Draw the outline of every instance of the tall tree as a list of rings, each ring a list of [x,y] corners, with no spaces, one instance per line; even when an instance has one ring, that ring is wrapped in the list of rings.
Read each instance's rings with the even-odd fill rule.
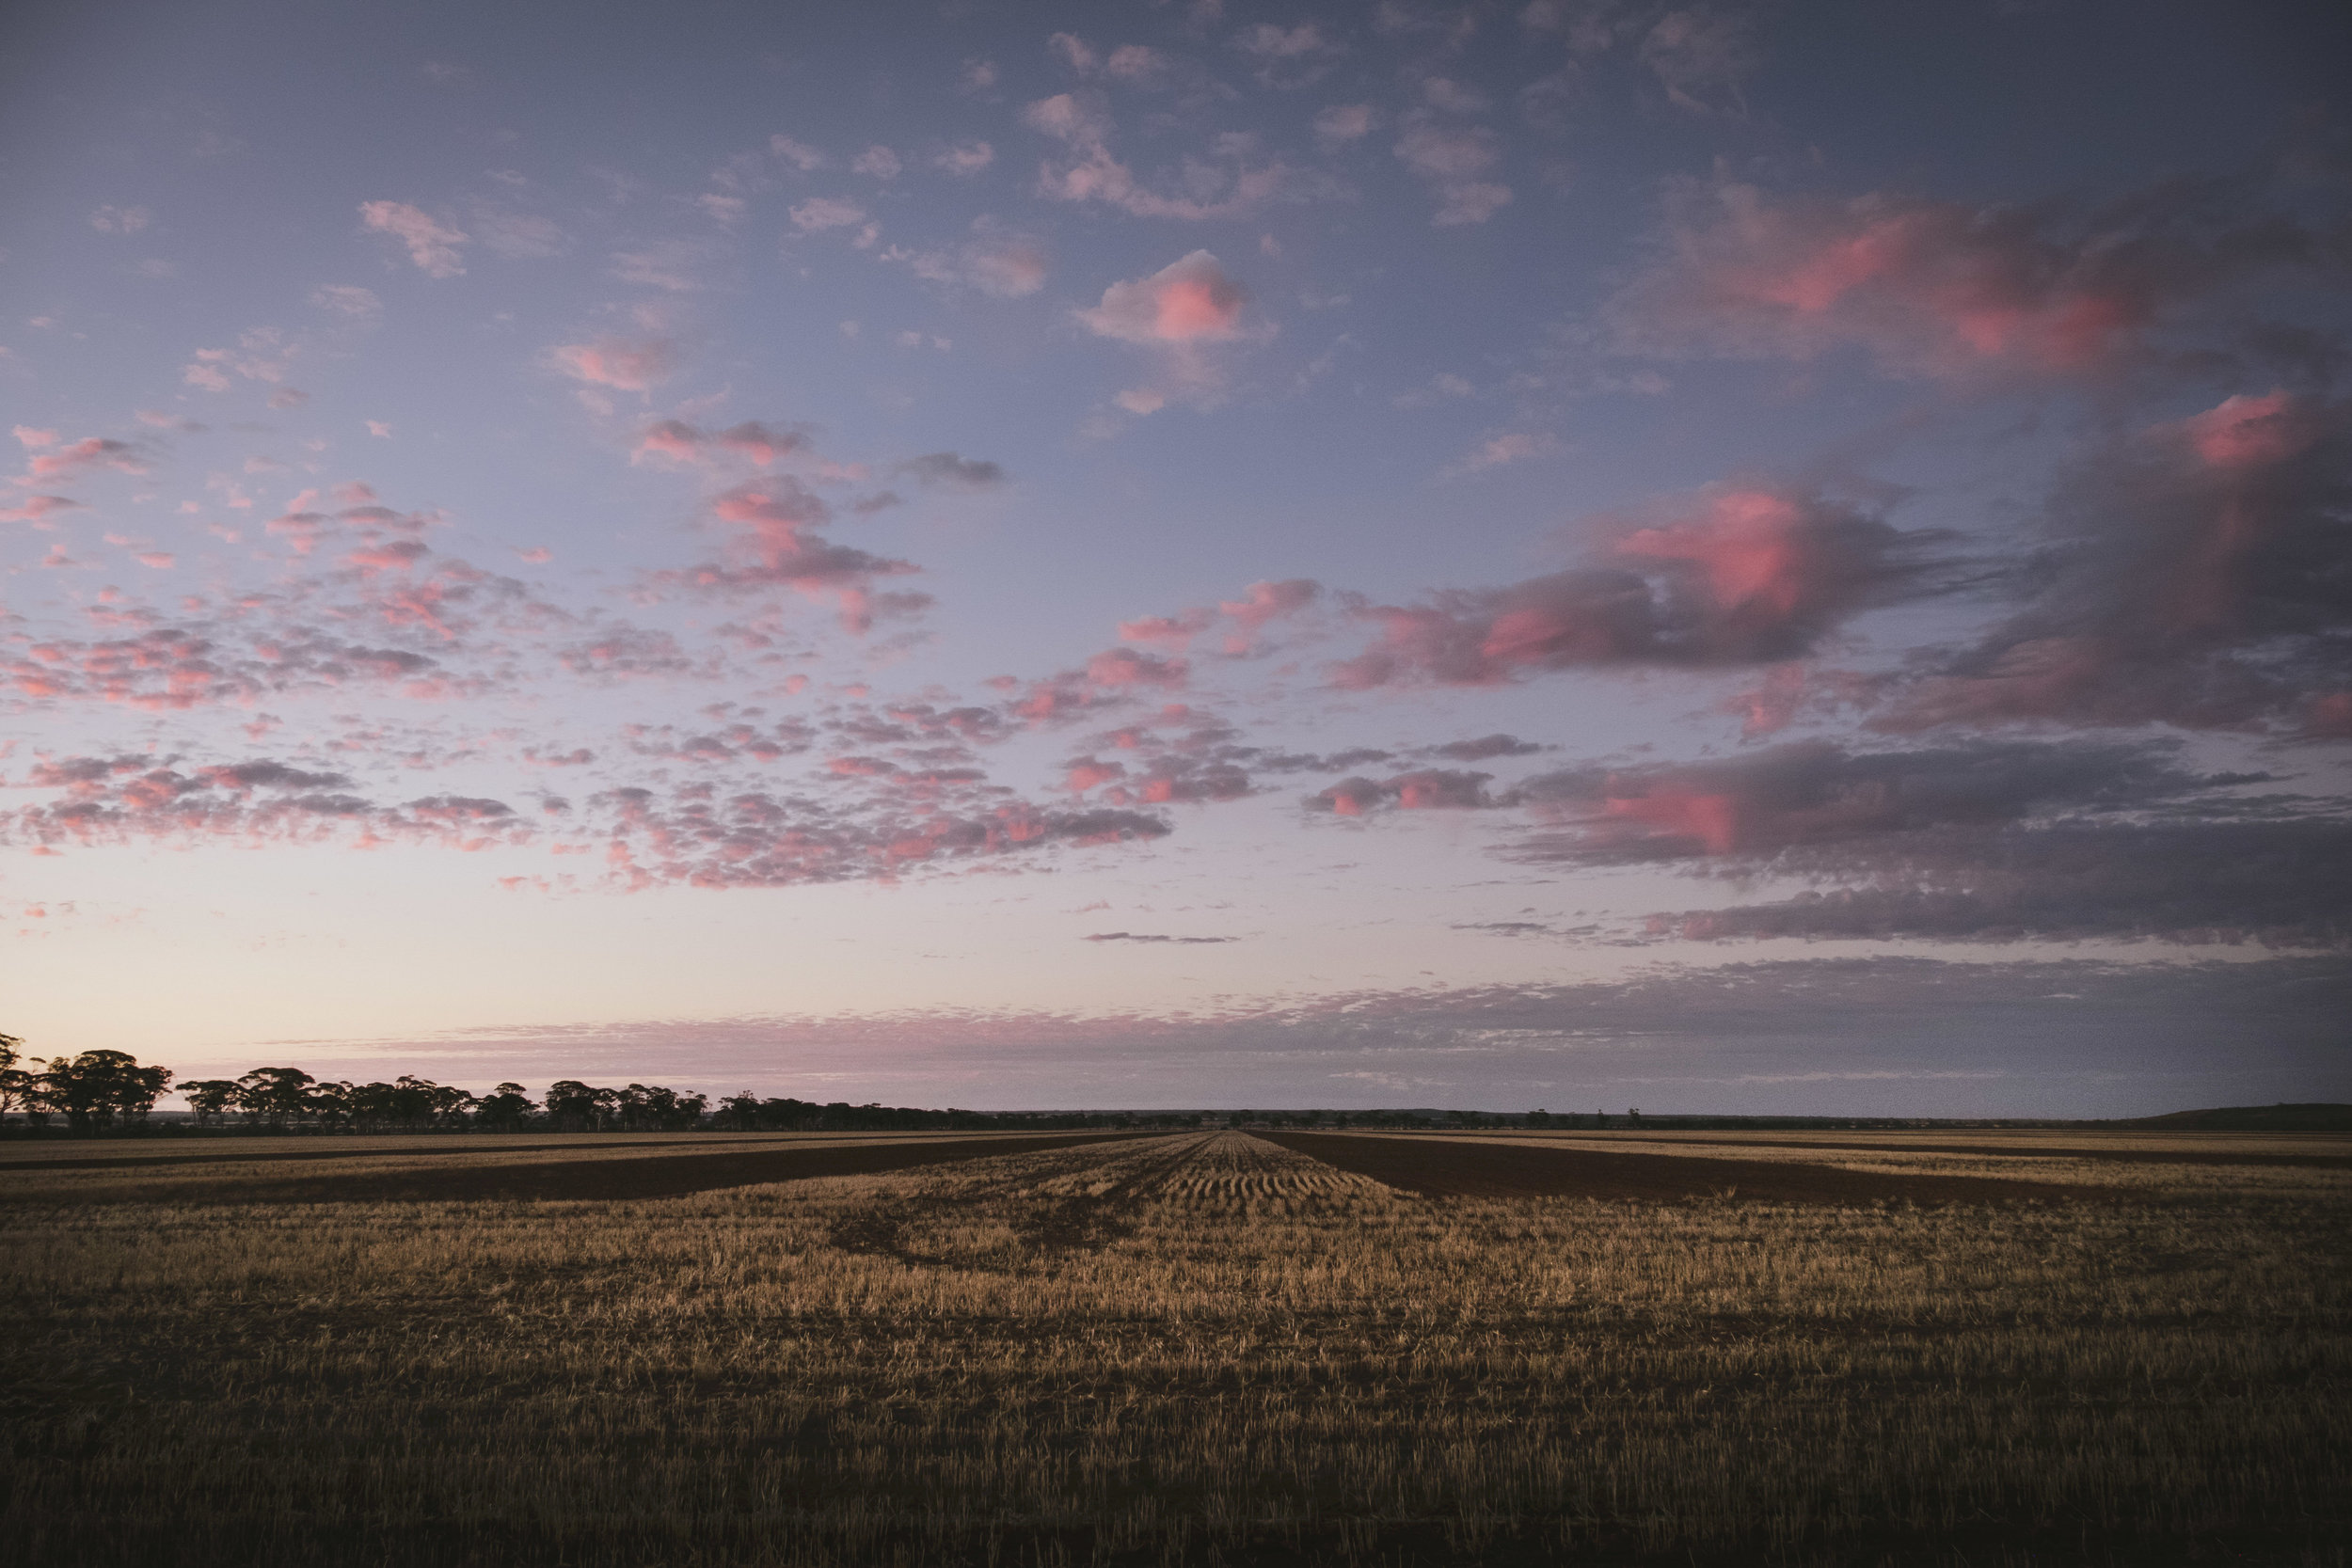
[[[618,1100],[618,1091],[592,1086],[580,1081],[565,1080],[551,1084],[547,1094],[546,1108],[548,1118],[557,1129],[564,1131],[597,1131]]]
[[[507,1081],[497,1085],[491,1095],[481,1101],[476,1112],[477,1125],[502,1132],[519,1131],[537,1107],[528,1097],[524,1085]]]
[[[238,1079],[237,1107],[250,1118],[262,1122],[275,1131],[282,1131],[289,1120],[307,1116],[313,1108],[310,1088],[316,1081],[309,1073],[290,1067],[268,1067],[252,1069]]]
[[[29,1121],[37,1121],[46,1108],[40,1104],[39,1076],[19,1065],[24,1060],[22,1037],[0,1032],[0,1119],[18,1110],[26,1111]]]
[[[172,1080],[171,1070],[161,1067],[141,1067],[130,1053],[102,1049],[53,1059],[40,1079],[40,1094],[45,1101],[67,1116],[70,1128],[78,1134],[95,1133],[142,1120]]]
[[[187,1101],[199,1127],[218,1125],[224,1116],[236,1102],[240,1087],[233,1079],[191,1080],[181,1085],[181,1093]]]

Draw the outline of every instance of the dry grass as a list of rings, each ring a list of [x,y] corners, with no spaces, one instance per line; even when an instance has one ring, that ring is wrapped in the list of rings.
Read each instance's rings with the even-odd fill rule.
[[[32,1173],[0,1178],[0,1282],[12,1325],[4,1520],[12,1562],[649,1563],[1372,1561],[2342,1561],[2352,1525],[2352,1213],[2340,1188],[2216,1184],[2205,1166],[2098,1205],[1933,1209],[1413,1198],[1238,1133],[1162,1138],[637,1203],[220,1205],[39,1201]]]

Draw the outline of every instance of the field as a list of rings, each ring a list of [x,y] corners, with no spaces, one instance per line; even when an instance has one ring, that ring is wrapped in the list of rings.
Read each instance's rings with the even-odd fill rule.
[[[0,1150],[0,1279],[9,1325],[0,1536],[15,1563],[534,1564],[1273,1562],[2344,1563],[2352,1512],[2352,1139],[2210,1134],[1397,1135],[1218,1132],[1158,1136],[314,1139],[10,1145]]]

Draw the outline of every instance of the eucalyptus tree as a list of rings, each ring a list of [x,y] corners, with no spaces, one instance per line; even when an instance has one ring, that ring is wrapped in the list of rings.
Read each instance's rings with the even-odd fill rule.
[[[133,1054],[101,1048],[53,1059],[40,1076],[39,1092],[45,1104],[66,1115],[71,1131],[84,1135],[141,1122],[173,1078],[170,1069],[140,1066]]]

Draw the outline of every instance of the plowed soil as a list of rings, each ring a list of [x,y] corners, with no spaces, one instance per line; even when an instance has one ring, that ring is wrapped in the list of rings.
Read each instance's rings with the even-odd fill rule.
[[[200,1151],[178,1150],[162,1154],[135,1153],[0,1161],[0,1173],[81,1169],[111,1170],[221,1163],[249,1164],[413,1157],[503,1155],[580,1147],[570,1142],[485,1142],[477,1137],[453,1137],[442,1147],[387,1147],[380,1144],[338,1148],[333,1133],[316,1138],[314,1148],[241,1151],[233,1141]],[[707,1138],[689,1134],[674,1138],[642,1139],[626,1146],[632,1148],[687,1143],[707,1146]],[[610,1143],[586,1147],[613,1148]]]
[[[670,1197],[740,1186],[898,1170],[989,1156],[1020,1154],[1130,1138],[1138,1134],[1120,1132],[781,1148],[508,1164],[443,1165],[349,1173],[326,1172],[277,1180],[245,1180],[207,1183],[127,1181],[82,1190],[54,1190],[27,1196],[31,1201],[74,1205],[143,1201],[265,1203],[509,1200],[630,1200]],[[0,1181],[0,1202],[15,1197]]]
[[[2016,1145],[2010,1144],[1785,1141],[1763,1138],[1709,1135],[1675,1139],[1695,1148],[1761,1148],[1782,1149],[1886,1153],[1922,1153],[2026,1158],[2062,1158],[2106,1163],[2130,1163],[2209,1165],[2281,1166],[2352,1170],[2352,1155],[2184,1149],[2137,1149],[2074,1146]]]
[[[1562,1148],[1557,1147],[1340,1134],[1261,1132],[1258,1137],[1398,1189],[1433,1196],[1518,1197],[1561,1196],[1667,1202],[1705,1199],[1852,1207],[1878,1201],[1906,1201],[1922,1205],[2097,1201],[2104,1194],[2055,1183],[1973,1177],[1856,1172],[1825,1165]]]

